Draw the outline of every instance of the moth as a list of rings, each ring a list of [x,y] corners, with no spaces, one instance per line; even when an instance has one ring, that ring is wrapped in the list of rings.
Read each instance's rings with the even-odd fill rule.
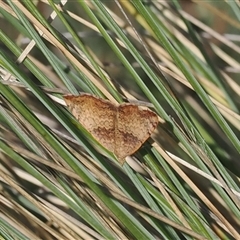
[[[124,163],[127,156],[131,155],[139,149],[142,145],[150,136],[158,125],[158,118],[154,111],[142,109],[137,105],[129,103],[125,103],[116,105],[107,100],[105,100],[89,94],[78,95],[80,96],[68,95],[64,96],[64,99],[69,109],[73,115],[92,136],[104,147],[115,154],[118,159],[120,164]]]

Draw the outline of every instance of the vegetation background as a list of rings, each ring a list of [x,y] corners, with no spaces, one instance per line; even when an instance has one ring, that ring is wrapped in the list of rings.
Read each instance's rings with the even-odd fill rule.
[[[0,209],[0,235],[2,239],[240,239],[239,232],[240,207],[239,199],[240,153],[239,134],[240,123],[239,108],[239,93],[240,49],[239,45],[240,7],[238,1],[123,1],[119,0],[105,1],[14,1],[8,0],[0,2],[0,162],[1,200]],[[128,157],[124,165],[120,166],[114,156],[96,142],[68,111],[62,98],[63,94],[78,94],[78,92],[91,93],[116,103],[131,101],[148,106],[158,114],[160,124],[152,137],[132,156]]]

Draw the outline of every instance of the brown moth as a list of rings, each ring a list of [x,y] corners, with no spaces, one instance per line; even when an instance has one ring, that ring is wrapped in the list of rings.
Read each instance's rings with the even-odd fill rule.
[[[156,114],[149,110],[144,110],[133,104],[127,103],[116,105],[107,100],[101,99],[92,95],[84,94],[79,96],[69,95],[64,96],[64,99],[69,109],[73,115],[98,142],[107,149],[115,154],[121,164],[125,163],[125,157],[131,155],[139,149],[146,140],[147,140],[158,125],[158,118]]]

